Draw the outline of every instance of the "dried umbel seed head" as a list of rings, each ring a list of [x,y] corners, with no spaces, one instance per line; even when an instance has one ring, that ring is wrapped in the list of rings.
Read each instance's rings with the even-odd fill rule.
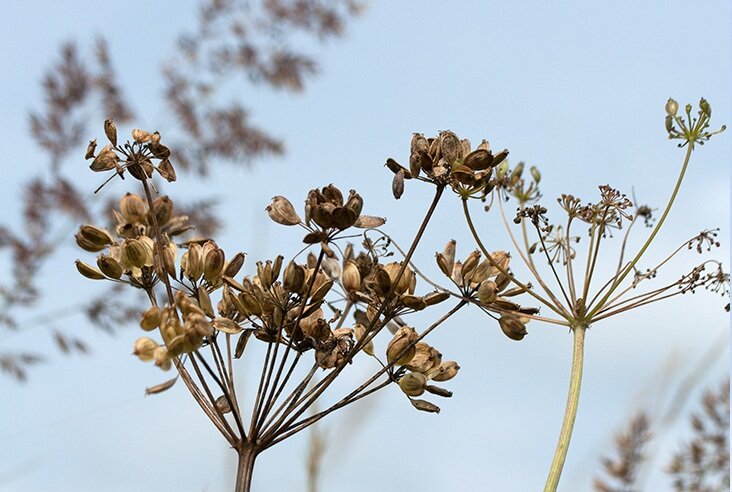
[[[525,325],[517,316],[511,315],[505,315],[499,318],[499,324],[501,329],[506,336],[513,340],[519,341],[523,339],[527,333]]]
[[[301,220],[299,216],[296,212],[291,202],[286,198],[282,196],[274,196],[272,202],[266,209],[269,216],[272,220],[280,224],[290,226],[299,224]]]
[[[162,316],[162,310],[156,306],[152,306],[146,310],[143,314],[141,318],[140,325],[142,329],[146,331],[150,331],[158,328],[161,322]]]
[[[427,377],[420,373],[410,372],[403,376],[399,381],[400,388],[407,396],[414,397],[420,396],[425,392],[425,388],[427,384]]]
[[[346,291],[350,293],[359,290],[361,286],[361,278],[359,270],[355,263],[351,261],[348,261],[345,266],[341,275],[341,279],[343,287]]]
[[[152,339],[148,337],[139,337],[135,342],[133,348],[133,355],[136,355],[140,360],[144,362],[148,362],[153,360],[155,351],[159,346],[157,342]]]
[[[79,231],[75,236],[77,244],[83,249],[90,252],[97,252],[101,251],[113,243],[112,238],[108,232],[95,226],[85,225],[80,227]]]
[[[404,365],[410,363],[416,352],[416,342],[419,337],[413,327],[402,327],[397,331],[388,345],[386,353],[388,362],[397,365]]]
[[[120,212],[125,220],[129,223],[133,224],[138,223],[146,223],[147,215],[147,206],[143,199],[137,195],[128,193],[120,199]]]
[[[435,369],[429,374],[430,379],[437,382],[441,382],[449,380],[456,376],[460,368],[456,361],[444,361]]]

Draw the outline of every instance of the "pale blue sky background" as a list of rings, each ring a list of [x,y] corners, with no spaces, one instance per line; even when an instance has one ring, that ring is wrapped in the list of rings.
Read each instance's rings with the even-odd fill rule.
[[[364,196],[366,213],[385,216],[397,242],[409,240],[430,197],[427,187],[409,186],[401,202],[390,198],[390,173],[381,166],[388,156],[407,162],[410,134],[450,129],[475,142],[487,137],[495,148],[510,148],[513,161],[524,160],[543,169],[546,202],[566,191],[591,200],[599,184],[609,183],[659,208],[670,193],[683,153],[665,138],[663,105],[670,94],[683,103],[704,96],[712,103],[716,124],[732,122],[730,81],[730,4],[723,1],[679,2],[372,2],[363,16],[348,26],[346,38],[320,49],[322,71],[302,96],[252,90],[245,82],[230,89],[247,93],[254,121],[286,140],[287,156],[260,162],[251,173],[224,168],[205,183],[186,176],[171,193],[194,193],[199,185],[219,196],[228,226],[218,242],[228,251],[246,250],[251,259],[297,252],[298,233],[270,224],[262,211],[274,194],[286,195],[299,204],[309,188],[333,182],[343,189],[356,188]],[[447,385],[455,394],[439,416],[415,413],[395,388],[324,421],[332,443],[325,460],[322,491],[422,490],[531,491],[541,489],[561,423],[571,352],[571,337],[563,329],[532,322],[529,336],[520,344],[506,339],[492,321],[473,312],[460,314],[431,339],[446,357],[460,360],[461,374]],[[110,338],[78,318],[58,323],[95,347],[91,358],[55,359],[33,372],[31,383],[22,387],[0,377],[0,491],[214,491],[231,489],[234,456],[196,407],[182,385],[159,397],[142,398],[143,389],[168,376],[128,356],[138,330],[125,330]],[[41,78],[63,40],[74,39],[86,48],[100,32],[108,38],[114,63],[139,117],[135,126],[165,131],[176,124],[160,106],[158,66],[171,50],[175,35],[194,26],[195,1],[176,2],[5,2],[0,20],[0,95],[3,215],[18,216],[20,183],[41,163],[27,130],[27,112],[39,104]],[[674,363],[678,375],[688,373],[713,344],[727,346],[729,321],[720,298],[699,293],[597,324],[588,334],[585,377],[581,406],[561,490],[587,490],[614,433],[640,405],[653,405],[657,394],[671,387],[662,378],[664,367]],[[714,255],[729,264],[729,133],[700,148],[669,222],[647,264],[703,228],[720,226],[723,245]],[[306,433],[261,455],[254,481],[256,491],[304,490]],[[61,306],[88,295],[93,285],[77,276],[72,260],[81,255],[70,241],[46,272],[47,307]],[[457,238],[460,257],[474,247],[460,219],[457,199],[443,204],[416,258],[434,274],[433,255],[450,238]],[[0,334],[1,347],[51,349],[46,330],[25,325],[21,335]],[[684,420],[660,444],[660,459],[646,490],[669,490],[660,470],[687,424]],[[492,248],[505,247],[496,216],[479,219]],[[715,385],[728,370],[727,350],[703,380],[703,386]],[[89,114],[90,137],[100,136],[103,115]],[[672,277],[690,267],[697,257],[688,256],[669,272]],[[96,184],[79,158],[80,181]],[[127,192],[128,180],[105,190],[116,195]],[[353,384],[367,368],[353,368]]]

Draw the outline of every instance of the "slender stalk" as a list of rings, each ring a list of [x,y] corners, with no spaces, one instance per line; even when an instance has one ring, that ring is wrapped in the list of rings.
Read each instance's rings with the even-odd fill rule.
[[[237,469],[237,474],[235,488],[235,492],[250,492],[255,461],[257,456],[257,451],[253,448],[247,447],[239,451],[239,459]]]
[[[568,396],[562,426],[552,462],[545,486],[544,492],[556,492],[566,458],[578,409],[584,358],[584,341],[587,325],[582,324],[572,326],[574,341],[572,366]]]
[[[671,196],[663,213],[652,232],[642,247],[630,263],[624,270],[622,274],[618,276],[612,286],[602,299],[594,306],[588,315],[589,320],[604,304],[617,287],[633,269],[642,256],[655,238],[666,219],[675,200],[686,172],[690,158],[694,148],[693,142],[689,142],[685,156],[679,176]]]
[[[379,329],[374,329],[381,315],[385,310],[389,302],[385,301],[375,313],[372,321],[366,329],[368,335],[357,342],[351,349],[344,362],[334,368],[333,371],[316,384],[305,396],[312,395],[305,403],[299,410],[295,411],[295,407],[288,407],[278,421],[273,424],[263,437],[266,441],[278,432],[280,428],[289,426],[323,393],[350,362],[355,355],[371,340],[375,337],[383,326]],[[385,299],[389,299],[393,291],[393,286],[398,283],[405,271],[429,223],[444,192],[444,184],[436,188],[434,197],[408,252],[392,284],[392,289],[386,294]],[[285,422],[294,410],[295,415]]]

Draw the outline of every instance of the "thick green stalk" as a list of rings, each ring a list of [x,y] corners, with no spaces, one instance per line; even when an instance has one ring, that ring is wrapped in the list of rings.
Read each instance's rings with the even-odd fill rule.
[[[579,324],[572,326],[574,341],[572,366],[568,396],[561,430],[553,459],[544,490],[544,492],[556,492],[566,458],[578,409],[584,358],[584,342],[587,325]]]

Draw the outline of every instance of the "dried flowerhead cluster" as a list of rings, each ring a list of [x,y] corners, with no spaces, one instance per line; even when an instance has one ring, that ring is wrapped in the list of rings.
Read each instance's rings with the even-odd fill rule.
[[[474,150],[469,139],[461,139],[452,131],[445,131],[432,138],[427,138],[422,134],[415,133],[411,141],[410,150],[409,169],[405,168],[392,159],[387,160],[386,164],[395,175],[393,181],[393,194],[398,200],[404,191],[404,179],[417,179],[441,186],[448,185],[461,196],[484,196],[490,192],[492,188],[490,181],[494,169],[502,163],[508,155],[508,150],[504,149],[496,154],[491,151],[488,141],[484,139]]]
[[[531,285],[510,288],[509,270],[510,256],[506,251],[497,251],[490,254],[490,258],[481,260],[481,252],[477,250],[472,251],[464,261],[455,260],[456,250],[456,242],[452,240],[447,243],[443,252],[436,253],[437,264],[440,269],[459,290],[461,296],[472,301],[478,305],[487,313],[495,317],[492,313],[497,314],[499,325],[505,335],[514,340],[521,341],[527,333],[525,325],[530,321],[532,315],[538,314],[539,309],[532,307],[523,307],[509,299],[526,292]]]

